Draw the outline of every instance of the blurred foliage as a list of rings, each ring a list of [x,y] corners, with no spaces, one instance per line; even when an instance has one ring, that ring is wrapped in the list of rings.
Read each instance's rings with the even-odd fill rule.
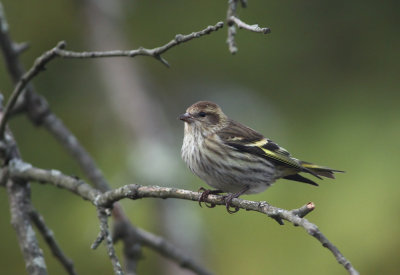
[[[164,55],[172,67],[168,69],[149,57],[138,57],[130,61],[139,64],[149,87],[165,108],[170,126],[176,133],[176,154],[169,157],[179,160],[182,126],[175,118],[197,99],[216,100],[230,116],[262,132],[300,158],[347,171],[334,181],[325,180],[316,188],[293,182],[281,181],[264,193],[243,198],[265,200],[277,206],[292,209],[312,200],[318,207],[309,217],[344,254],[362,274],[395,274],[399,271],[400,222],[398,218],[400,186],[396,168],[399,163],[400,115],[400,68],[399,1],[250,1],[247,9],[239,9],[239,16],[245,21],[271,27],[272,33],[265,36],[238,29],[236,39],[240,52],[231,57],[225,42],[227,28],[172,49]],[[229,216],[223,208],[201,209],[195,203],[179,201],[181,207],[193,208],[194,215],[200,215],[205,224],[206,252],[200,261],[219,274],[346,274],[330,253],[301,229],[289,225],[281,226],[259,214],[241,212]],[[126,143],[130,137],[112,113],[96,75],[95,60],[56,60],[33,82],[37,90],[47,98],[53,111],[60,116],[94,157],[114,187],[135,181],[135,177],[126,182],[127,156]],[[32,200],[43,215],[66,253],[73,259],[80,274],[111,274],[111,268],[104,247],[92,252],[90,245],[97,235],[98,224],[94,208],[89,204],[64,191],[52,187],[32,184]],[[37,56],[52,47],[60,40],[66,40],[70,50],[90,50],[85,45],[86,31],[79,1],[22,0],[18,1],[7,0],[3,3],[14,41],[29,41],[31,47],[21,57],[28,68]],[[178,33],[189,33],[223,20],[226,14],[226,1],[150,1],[123,2],[126,19],[120,22],[133,49],[139,46],[152,48],[166,43]],[[66,173],[82,176],[78,166],[43,129],[33,127],[25,117],[19,117],[10,122],[24,159],[39,167],[59,169]],[[10,221],[6,191],[0,188],[0,268],[2,274],[24,274],[25,268]],[[149,230],[158,231],[150,217],[156,211],[153,199],[127,201],[123,203],[135,224]],[[155,253],[145,249],[146,258],[140,263],[139,274],[155,274],[160,271],[153,263],[160,257]],[[175,180],[189,189],[196,190],[204,183],[191,175],[182,162],[183,177]],[[62,268],[52,257],[46,245],[42,244],[50,274],[63,274]],[[13,88],[4,66],[0,66],[0,88],[7,98]]]

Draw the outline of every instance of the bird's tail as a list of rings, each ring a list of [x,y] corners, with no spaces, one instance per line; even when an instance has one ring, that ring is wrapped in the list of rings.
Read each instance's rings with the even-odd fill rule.
[[[334,179],[335,178],[334,173],[338,172],[343,173],[344,171],[332,169],[328,167],[321,166],[307,162],[303,161],[302,160],[301,164],[306,170],[310,170],[311,174],[312,174],[318,177],[319,176],[321,176]]]

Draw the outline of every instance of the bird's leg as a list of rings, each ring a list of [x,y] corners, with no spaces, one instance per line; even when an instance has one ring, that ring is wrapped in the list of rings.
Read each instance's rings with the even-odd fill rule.
[[[224,191],[217,189],[218,190],[214,190],[206,189],[202,187],[197,191],[202,193],[198,201],[200,206],[201,207],[202,207],[201,203],[204,202],[207,207],[210,208],[214,208],[216,205],[212,203],[209,206],[205,201],[210,194],[219,194],[223,192]]]
[[[226,208],[228,213],[232,214],[237,212],[239,211],[239,207],[235,207],[234,211],[230,210],[231,205],[230,205],[232,200],[235,198],[237,198],[243,194],[247,191],[249,190],[249,186],[244,186],[246,187],[236,193],[229,193],[228,195],[224,196]]]

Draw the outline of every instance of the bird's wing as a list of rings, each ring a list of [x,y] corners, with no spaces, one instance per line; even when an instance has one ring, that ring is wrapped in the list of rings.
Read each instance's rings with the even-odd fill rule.
[[[228,126],[220,130],[217,134],[224,143],[240,151],[252,154],[289,168],[294,168],[300,171],[309,173],[319,178],[321,178],[311,170],[302,166],[301,161],[298,160],[292,157],[288,151],[274,142],[266,138],[254,130],[234,121],[230,121]]]

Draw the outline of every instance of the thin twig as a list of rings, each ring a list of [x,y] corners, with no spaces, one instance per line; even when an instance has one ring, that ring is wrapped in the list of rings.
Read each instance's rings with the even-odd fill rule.
[[[13,108],[24,89],[31,79],[44,69],[46,64],[57,57],[78,59],[89,58],[120,57],[126,56],[127,57],[134,57],[139,55],[146,56],[151,56],[162,62],[164,65],[169,66],[168,62],[161,56],[164,53],[175,46],[218,30],[223,27],[223,22],[219,22],[213,26],[209,26],[203,30],[186,35],[177,34],[174,39],[173,39],[165,45],[151,49],[141,48],[133,50],[94,51],[92,52],[78,52],[63,50],[67,44],[63,41],[61,41],[53,48],[37,58],[32,67],[21,77],[16,86],[5,108],[4,115],[0,123],[0,138],[2,138],[4,133],[5,125]]]
[[[11,177],[27,180],[48,183],[67,189],[85,198],[95,198],[92,202],[98,207],[109,207],[115,202],[125,198],[136,200],[142,198],[174,198],[187,200],[198,201],[202,193],[182,189],[154,186],[143,186],[135,184],[126,185],[114,190],[99,194],[97,190],[93,189],[90,196],[86,192],[81,195],[76,187],[77,183],[73,183],[74,178],[59,173],[55,179],[51,171],[35,168],[31,166],[22,164],[18,159],[17,161],[11,161],[9,171]],[[313,203],[309,203],[297,209],[291,210],[287,210],[273,206],[265,202],[259,202],[240,199],[233,199],[231,203],[233,207],[259,212],[264,214],[278,221],[285,220],[304,228],[306,232],[318,240],[322,245],[330,250],[340,264],[343,265],[348,272],[353,275],[358,273],[347,259],[343,255],[322,233],[315,224],[311,223],[303,217],[312,211],[315,207]],[[225,205],[224,196],[210,195],[204,202],[217,205]],[[80,190],[89,190],[90,186],[88,185]],[[86,183],[80,183],[82,186]]]
[[[302,218],[303,217],[307,215],[307,214],[315,209],[315,204],[313,202],[309,202],[300,208],[293,210],[292,209],[293,214]]]
[[[74,268],[73,262],[66,256],[59,245],[54,237],[53,231],[46,226],[44,219],[37,211],[37,210],[32,207],[29,212],[30,218],[38,229],[40,233],[41,233],[53,254],[60,262],[64,267],[68,274],[73,275],[77,274]]]
[[[231,20],[241,29],[245,29],[250,31],[260,33],[267,34],[271,32],[270,28],[265,27],[263,28],[259,27],[258,24],[250,25],[244,22],[237,17],[235,16],[231,16],[230,19]]]
[[[266,34],[270,33],[271,31],[270,29],[265,27],[263,28],[259,27],[258,24],[250,25],[244,22],[238,18],[237,14],[237,10],[238,0],[229,0],[228,3],[227,15],[226,19],[228,28],[227,42],[229,50],[234,55],[238,50],[235,39],[236,31],[236,24],[238,28],[248,30],[254,32]],[[240,0],[241,4],[243,8],[247,7],[247,0]]]
[[[78,52],[62,50],[58,51],[58,56],[65,58],[76,58],[80,59],[85,58],[93,58],[116,57],[134,57],[139,55],[146,56],[150,56],[155,58],[161,62],[169,68],[168,62],[160,56],[173,47],[191,40],[202,36],[218,30],[223,27],[223,22],[218,22],[213,26],[209,26],[202,30],[197,32],[193,32],[187,35],[177,34],[174,39],[162,46],[156,48],[150,49],[145,48],[141,47],[139,49],[131,50],[124,50],[102,51],[82,52]]]
[[[113,243],[110,232],[109,233],[108,220],[108,216],[106,212],[106,209],[102,207],[98,207],[97,211],[99,220],[100,222],[100,230],[101,234],[105,240],[106,245],[108,253],[108,255],[111,261],[113,266],[114,272],[117,275],[123,275],[122,267],[121,266],[117,256],[116,255]]]
[[[43,71],[46,64],[57,56],[57,51],[66,46],[64,41],[58,43],[55,47],[50,50],[46,52],[35,61],[33,66],[23,75],[15,87],[13,92],[10,97],[5,107],[3,117],[0,123],[0,139],[4,139],[4,133],[6,124],[11,112],[19,97],[24,90],[25,86],[29,83],[32,78],[36,76],[39,72]]]
[[[101,230],[95,240],[91,246],[91,249],[95,250],[96,249],[97,249],[99,245],[103,242],[104,238],[103,232]]]
[[[227,42],[229,50],[232,54],[235,54],[238,50],[235,40],[236,30],[236,28],[234,24],[230,19],[231,17],[236,15],[237,4],[237,0],[230,0],[228,1],[227,20],[228,29]]]

